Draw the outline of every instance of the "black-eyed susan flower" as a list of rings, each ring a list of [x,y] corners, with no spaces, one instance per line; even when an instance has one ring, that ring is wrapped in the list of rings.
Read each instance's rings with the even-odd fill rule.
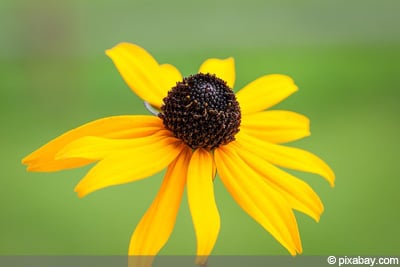
[[[133,115],[108,117],[91,122],[67,132],[48,143],[23,159],[29,171],[57,171],[81,166],[97,162],[74,189],[80,197],[106,187],[131,182],[148,177],[167,168],[161,187],[155,199],[135,229],[129,245],[129,255],[156,255],[168,240],[173,229],[184,189],[186,187],[188,201],[196,235],[198,262],[203,263],[214,247],[220,228],[220,218],[214,195],[213,183],[216,173],[239,206],[263,227],[293,255],[303,252],[298,229],[293,210],[301,211],[318,221],[323,210],[323,206],[318,196],[308,184],[281,169],[280,167],[318,174],[334,185],[334,173],[326,163],[312,153],[300,149],[281,145],[284,143],[297,140],[309,135],[309,120],[304,116],[294,112],[281,110],[266,110],[298,90],[291,77],[277,74],[263,76],[248,84],[235,95],[232,90],[235,80],[234,58],[222,59],[208,59],[201,65],[198,73],[184,78],[176,68],[169,64],[160,64],[144,49],[134,44],[122,43],[105,52],[113,61],[128,86],[151,107],[156,111],[157,116]]]

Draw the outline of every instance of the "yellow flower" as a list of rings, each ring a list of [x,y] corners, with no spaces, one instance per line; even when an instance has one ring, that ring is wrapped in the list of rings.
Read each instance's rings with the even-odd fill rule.
[[[178,70],[170,64],[160,64],[144,49],[134,44],[122,43],[105,52],[113,61],[125,81],[135,93],[159,112],[158,116],[131,115],[108,117],[91,122],[67,132],[48,143],[23,159],[29,171],[55,171],[82,166],[94,162],[98,162],[78,184],[75,189],[80,197],[106,187],[131,182],[148,177],[164,169],[168,168],[157,196],[137,226],[131,238],[128,255],[156,255],[168,240],[174,226],[185,185],[197,241],[197,263],[204,263],[214,247],[220,228],[220,218],[214,196],[213,181],[217,171],[222,182],[239,206],[263,227],[293,255],[303,252],[297,224],[293,210],[301,211],[318,221],[323,210],[323,206],[318,196],[308,184],[284,171],[280,167],[318,174],[326,179],[333,186],[334,174],[328,165],[315,155],[303,150],[281,145],[309,135],[309,120],[304,116],[290,111],[278,110],[265,111],[298,90],[291,77],[277,74],[263,76],[248,84],[235,95],[232,90],[235,80],[234,58],[222,59],[208,59],[201,66],[198,74],[183,78]]]

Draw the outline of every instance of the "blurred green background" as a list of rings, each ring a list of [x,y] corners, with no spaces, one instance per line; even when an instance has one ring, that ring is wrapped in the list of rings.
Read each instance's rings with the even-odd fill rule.
[[[96,192],[80,200],[72,190],[89,167],[53,173],[28,173],[19,161],[27,154],[65,131],[97,118],[121,114],[148,114],[141,102],[126,86],[104,51],[122,41],[134,42],[146,48],[160,63],[173,63],[186,75],[196,72],[202,61],[209,57],[234,57],[236,61],[237,79],[235,90],[266,73],[285,73],[294,78],[301,90],[276,107],[301,112],[311,118],[312,136],[293,144],[316,153],[329,163],[337,175],[336,187],[332,189],[321,177],[296,172],[317,191],[325,204],[325,211],[319,223],[297,212],[305,255],[357,254],[400,254],[400,233],[399,192],[400,182],[398,137],[400,129],[400,67],[400,1],[393,0],[323,1],[300,0],[196,1],[100,1],[2,0],[0,4],[0,116],[1,120],[0,239],[0,254],[24,255],[28,254],[55,255],[65,254],[126,255],[131,233],[157,192],[163,174],[145,180]],[[222,220],[221,232],[213,255],[251,255],[288,254],[277,242],[235,204],[220,182],[216,179],[216,194]],[[195,254],[194,233],[185,197],[174,232],[162,254]]]

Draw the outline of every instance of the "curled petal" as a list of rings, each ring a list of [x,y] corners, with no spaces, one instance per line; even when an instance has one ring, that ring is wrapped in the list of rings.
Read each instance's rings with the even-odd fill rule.
[[[215,149],[215,160],[222,182],[240,207],[262,226],[288,250],[290,254],[294,255],[302,252],[301,243],[296,220],[292,210],[285,199],[273,188],[256,172],[249,167],[237,154],[233,146],[228,145]]]
[[[250,83],[240,90],[236,95],[237,99],[240,104],[242,114],[248,114],[258,112],[266,109],[273,106],[288,97],[298,89],[293,80],[289,76],[278,74],[273,74],[269,75],[266,75],[259,78]]]
[[[271,163],[282,167],[317,174],[325,178],[329,182],[331,186],[334,186],[335,175],[332,169],[321,159],[315,155],[307,151],[297,148],[273,144],[255,137],[251,137],[243,133],[240,136],[241,142],[238,142],[241,148],[251,152]]]
[[[284,171],[276,167],[267,161],[248,151],[240,149],[240,146],[237,146],[235,141],[235,144],[232,144],[240,157],[249,167],[255,171],[288,202],[289,206],[306,214],[313,218],[314,220],[319,221],[321,213],[323,212],[323,205],[319,197],[309,185],[303,181]],[[241,142],[237,139],[237,143]]]

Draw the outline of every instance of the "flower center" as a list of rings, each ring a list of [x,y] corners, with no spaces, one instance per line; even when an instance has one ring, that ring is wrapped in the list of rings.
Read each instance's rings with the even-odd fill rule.
[[[239,132],[241,117],[240,108],[232,89],[227,86],[226,82],[211,74],[205,74],[199,73],[185,78],[169,91],[167,97],[163,98],[164,103],[161,107],[161,112],[159,116],[163,121],[164,126],[168,129],[173,132],[176,137],[182,140],[193,149],[200,148],[212,149],[235,140],[234,136]]]

